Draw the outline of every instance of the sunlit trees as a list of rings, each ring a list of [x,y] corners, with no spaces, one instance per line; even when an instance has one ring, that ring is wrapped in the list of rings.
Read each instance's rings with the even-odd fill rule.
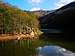
[[[6,4],[0,2],[0,34],[12,34],[21,33],[25,33],[29,31],[36,31],[37,30],[39,26],[38,27],[39,23],[37,19],[37,15],[36,17],[33,13],[25,12],[17,8],[14,8]]]

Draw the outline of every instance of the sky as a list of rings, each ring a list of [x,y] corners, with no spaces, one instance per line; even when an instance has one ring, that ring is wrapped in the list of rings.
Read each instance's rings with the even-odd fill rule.
[[[52,10],[57,9],[71,2],[75,1],[75,0],[2,0],[3,2],[11,4],[13,6],[15,6],[23,10],[35,11],[38,10]]]

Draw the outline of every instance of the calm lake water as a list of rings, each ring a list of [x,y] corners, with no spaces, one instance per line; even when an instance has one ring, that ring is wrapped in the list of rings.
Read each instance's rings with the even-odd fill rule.
[[[0,42],[0,56],[75,56],[75,54],[73,50],[75,50],[75,46],[74,45],[75,43],[73,42],[67,42],[63,41],[59,40],[61,41],[57,40],[51,40],[53,39],[49,40],[45,40],[44,39],[40,40],[22,40],[16,41],[18,40],[5,42]]]

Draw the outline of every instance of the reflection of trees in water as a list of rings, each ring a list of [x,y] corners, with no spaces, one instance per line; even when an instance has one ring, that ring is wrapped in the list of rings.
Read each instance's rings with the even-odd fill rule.
[[[63,39],[69,41],[75,41],[74,37],[75,39],[75,32],[71,30],[66,30],[61,33],[45,33],[44,31],[44,33],[40,35],[40,39],[47,39],[52,38],[59,39]]]
[[[75,52],[75,39],[74,38],[71,38],[72,36],[68,35],[66,33],[65,34],[55,35],[54,34],[52,35],[52,34],[45,34],[45,33],[41,35],[41,34],[39,38],[41,40],[49,41],[50,43],[56,44],[56,45],[59,45],[67,49],[68,49]],[[74,37],[74,36],[73,36]]]
[[[40,35],[40,39],[52,39],[50,38],[55,39],[63,39],[64,36],[63,33],[44,33]]]

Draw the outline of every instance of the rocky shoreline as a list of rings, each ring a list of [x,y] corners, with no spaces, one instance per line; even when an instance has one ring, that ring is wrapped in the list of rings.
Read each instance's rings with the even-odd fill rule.
[[[23,34],[11,35],[7,34],[4,34],[0,35],[0,41],[4,41],[15,40],[19,40],[28,39],[32,39],[30,40],[34,39],[38,39],[38,37],[33,34]]]

